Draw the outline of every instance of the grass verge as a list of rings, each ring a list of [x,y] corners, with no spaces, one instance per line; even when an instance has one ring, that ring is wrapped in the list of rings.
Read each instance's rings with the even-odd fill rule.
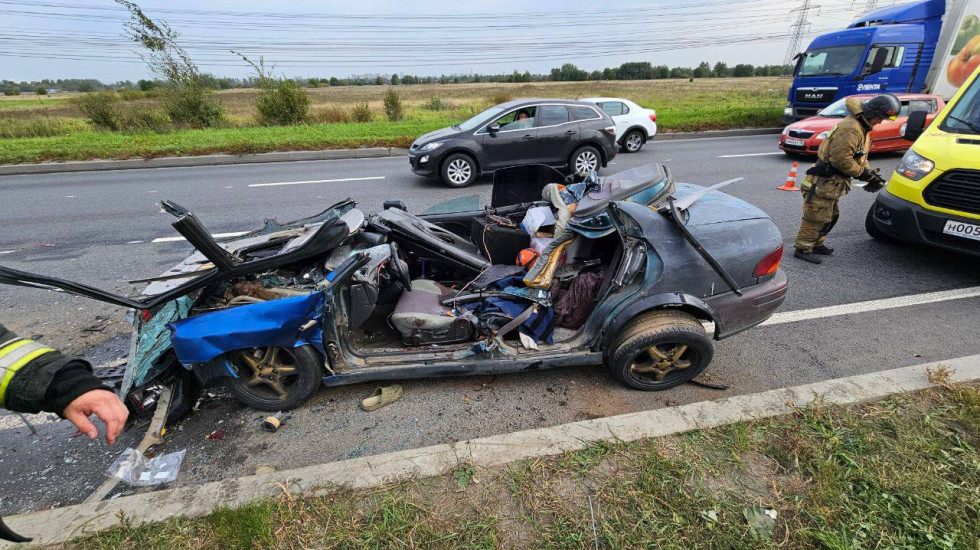
[[[284,498],[194,519],[183,518],[136,528],[121,522],[120,528],[67,543],[64,548],[341,548],[595,548],[712,548],[739,549],[792,548],[976,549],[980,543],[980,454],[980,387],[946,386],[856,407],[811,407],[792,415],[629,444],[595,446],[552,459],[522,462],[501,470],[462,469],[443,476],[370,491],[344,491],[323,498]]]
[[[503,99],[527,97],[583,98],[593,96],[625,97],[657,111],[660,132],[675,132],[779,126],[789,80],[770,78],[739,79],[720,79],[606,82],[505,84],[418,85],[397,87],[406,110],[403,122],[384,122],[380,101],[384,88],[369,86],[339,87],[310,90],[314,123],[287,127],[260,127],[256,119],[254,90],[236,90],[216,94],[227,114],[222,127],[204,130],[173,130],[153,132],[106,132],[94,130],[82,117],[76,106],[63,99],[0,101],[0,164],[101,159],[145,158],[223,153],[238,154],[294,150],[311,150],[379,146],[406,146],[423,133],[454,124]],[[134,104],[145,114],[159,108],[158,99],[145,98]],[[368,110],[373,122],[353,122],[354,109]]]

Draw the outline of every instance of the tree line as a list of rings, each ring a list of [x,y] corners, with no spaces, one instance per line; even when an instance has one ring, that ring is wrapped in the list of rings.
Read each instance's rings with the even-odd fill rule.
[[[601,70],[586,71],[569,62],[553,69],[547,74],[533,74],[528,71],[496,74],[466,74],[431,76],[421,76],[409,74],[363,75],[344,77],[298,77],[290,79],[298,85],[308,87],[387,85],[439,84],[491,82],[496,83],[520,83],[552,81],[646,80],[765,76],[786,76],[792,74],[792,65],[757,65],[742,63],[731,66],[721,61],[712,65],[705,61],[694,67],[671,67],[644,62],[626,62],[617,67],[608,67]],[[52,90],[71,92],[85,92],[124,89],[154,90],[166,84],[163,80],[145,79],[135,82],[126,80],[109,83],[103,83],[95,79],[46,79],[38,81],[0,81],[0,88],[8,95],[16,95],[22,92],[36,92]],[[198,77],[201,86],[216,90],[261,87],[261,77],[236,78],[220,77],[202,72]]]

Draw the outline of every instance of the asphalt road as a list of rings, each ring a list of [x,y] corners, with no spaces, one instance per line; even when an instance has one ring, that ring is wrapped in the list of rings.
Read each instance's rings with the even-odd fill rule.
[[[976,314],[980,299],[975,297],[760,327],[717,344],[710,376],[732,388],[721,392],[691,385],[655,394],[622,388],[600,368],[578,368],[493,377],[406,381],[403,400],[371,414],[356,406],[374,387],[363,385],[321,390],[310,403],[292,414],[281,431],[272,435],[261,430],[262,413],[244,408],[219,389],[202,401],[198,411],[170,430],[161,452],[188,449],[178,485],[252,473],[259,463],[285,469],[311,464],[774,388],[978,353]],[[378,210],[385,199],[401,199],[415,212],[446,199],[476,193],[489,198],[489,180],[459,191],[410,175],[406,158],[375,159],[0,177],[0,265],[64,277],[123,292],[132,290],[126,280],[158,274],[188,255],[187,243],[155,240],[174,236],[168,215],[160,213],[158,201],[166,197],[191,209],[216,233],[243,231],[259,226],[264,218],[292,219],[311,215],[346,197],[354,197],[366,211]],[[857,189],[842,200],[842,217],[830,240],[838,252],[819,267],[786,257],[782,264],[792,284],[782,311],[800,310],[980,285],[980,261],[927,248],[878,243],[866,235],[862,221],[874,197]],[[140,427],[129,431],[115,448],[74,438],[67,422],[44,422],[37,435],[0,416],[0,515],[78,502],[102,481],[102,472],[125,446],[134,446],[142,434]],[[725,190],[768,211],[782,232],[786,249],[791,250],[800,215],[800,194],[777,191],[793,161],[775,149],[776,136],[652,142],[639,154],[618,156],[605,174],[650,162],[668,163],[677,180],[707,185],[741,175],[745,180]],[[102,362],[126,355],[128,334],[121,309],[82,299],[32,290],[0,287],[0,320],[16,330]],[[897,166],[899,155],[872,157],[872,164],[887,172]],[[223,430],[223,439],[204,439],[215,430]]]

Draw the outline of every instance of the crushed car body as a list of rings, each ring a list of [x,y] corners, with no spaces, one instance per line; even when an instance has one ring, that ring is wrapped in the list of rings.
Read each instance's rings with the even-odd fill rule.
[[[121,296],[73,282],[0,267],[0,283],[68,292],[132,309],[134,337],[121,392],[137,413],[151,409],[162,385],[175,387],[172,418],[188,412],[202,387],[223,381],[244,404],[264,410],[286,410],[302,404],[319,387],[378,380],[512,372],[562,366],[608,364],[616,378],[632,388],[659,391],[693,379],[709,365],[713,352],[711,340],[725,338],[763,322],[783,302],[788,281],[779,267],[783,240],[768,215],[752,205],[714,189],[674,181],[666,165],[649,165],[602,178],[591,172],[568,178],[547,166],[527,166],[496,171],[491,204],[480,208],[478,198],[455,199],[417,216],[393,200],[380,212],[366,216],[349,198],[313,217],[282,224],[268,219],[260,230],[217,242],[193,213],[167,200],[162,208],[177,218],[173,226],[197,251],[159,277],[133,282],[147,284],[138,297]]]

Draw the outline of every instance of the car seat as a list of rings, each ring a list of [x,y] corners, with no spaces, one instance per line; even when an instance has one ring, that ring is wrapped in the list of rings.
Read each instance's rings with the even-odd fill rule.
[[[419,346],[433,344],[446,344],[464,342],[472,339],[474,332],[474,326],[470,316],[462,309],[455,309],[442,305],[441,301],[455,291],[434,281],[425,279],[412,280],[412,291],[403,291],[390,318],[391,323],[401,335],[403,343],[408,346]]]

